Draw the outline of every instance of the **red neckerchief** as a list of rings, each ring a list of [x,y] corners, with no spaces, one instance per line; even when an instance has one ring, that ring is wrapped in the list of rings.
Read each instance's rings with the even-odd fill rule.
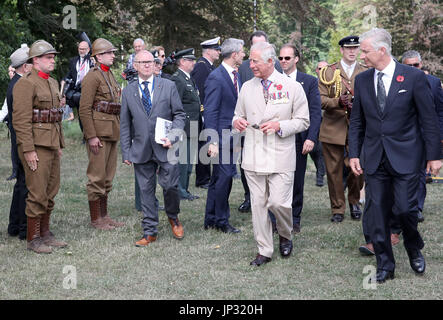
[[[38,76],[42,78],[43,79],[47,80],[49,78],[49,74],[45,73],[41,71],[38,71]]]
[[[103,64],[100,64],[101,71],[102,70],[106,72],[108,72],[110,69],[110,67]]]

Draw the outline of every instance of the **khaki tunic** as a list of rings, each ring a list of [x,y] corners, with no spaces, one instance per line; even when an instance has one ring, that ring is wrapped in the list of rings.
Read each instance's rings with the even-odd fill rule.
[[[46,80],[40,77],[37,70],[33,69],[22,77],[15,85],[13,91],[13,126],[16,132],[19,157],[23,164],[25,172],[26,184],[29,191],[26,202],[26,215],[30,217],[36,217],[43,214],[50,213],[54,207],[54,199],[59,190],[60,182],[60,164],[59,149],[65,147],[62,127],[60,122],[56,123],[32,123],[33,109],[44,109],[59,108],[60,104],[60,97],[58,83],[55,79],[51,78]],[[31,171],[24,158],[24,152],[36,151],[39,160],[36,171]]]
[[[112,181],[116,172],[118,151],[117,144],[120,134],[120,116],[96,111],[92,108],[95,102],[103,101],[120,103],[120,96],[121,90],[111,71],[104,71],[100,69],[100,66],[96,66],[87,73],[82,82],[82,88],[79,113],[83,126],[83,132],[86,140],[96,137],[99,138],[103,146],[99,151],[98,155],[95,155],[91,152],[88,143],[86,146],[89,160],[89,164],[87,170],[88,181],[87,185],[88,201],[96,201],[101,197],[106,195],[112,190]]]
[[[336,90],[335,84],[326,85],[319,80],[319,89],[321,97],[322,108],[324,111],[319,135],[319,139],[322,143],[323,155],[327,174],[328,186],[332,214],[344,214],[346,208],[346,204],[343,183],[343,165],[349,166],[349,159],[343,155],[347,150],[347,139],[350,114],[339,105],[339,98],[335,98]],[[348,94],[350,102],[352,95],[346,87],[350,87],[353,93],[355,79],[356,75],[368,69],[366,67],[357,63],[350,78],[347,75],[340,62],[335,63],[335,64],[328,66],[325,73],[326,77],[326,82],[332,80],[335,68],[340,70],[341,80],[341,94]],[[348,202],[352,204],[359,204],[360,191],[363,186],[363,176],[356,177],[351,173],[347,177],[348,198]]]

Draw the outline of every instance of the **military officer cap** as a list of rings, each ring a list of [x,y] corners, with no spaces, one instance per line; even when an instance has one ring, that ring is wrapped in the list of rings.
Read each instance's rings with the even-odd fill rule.
[[[190,49],[185,49],[180,51],[176,53],[175,52],[174,58],[178,60],[178,59],[183,58],[194,60],[196,60],[197,59],[194,54],[194,49],[192,48],[188,48]]]
[[[21,47],[13,52],[10,57],[11,62],[11,66],[14,68],[16,68],[22,65],[27,62],[29,54],[29,50],[30,50],[27,44],[22,44]]]
[[[60,52],[57,52],[53,46],[47,42],[43,40],[37,40],[32,44],[30,49],[29,51],[29,55],[28,59],[41,56],[48,54],[57,54]]]
[[[104,54],[102,53],[117,51],[117,50],[110,41],[107,40],[103,38],[97,38],[92,44],[92,56],[95,56],[99,54]]]
[[[348,47],[359,46],[359,37],[357,36],[348,36],[340,40],[338,44],[342,47]]]
[[[217,37],[212,39],[204,41],[201,43],[199,44],[201,45],[203,49],[210,49],[221,50],[220,43],[220,37]]]

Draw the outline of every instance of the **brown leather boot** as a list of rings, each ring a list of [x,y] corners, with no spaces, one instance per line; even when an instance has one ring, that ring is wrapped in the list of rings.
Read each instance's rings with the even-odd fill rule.
[[[89,201],[90,214],[91,218],[91,225],[95,228],[101,230],[110,230],[114,229],[114,227],[106,223],[101,217],[100,199],[93,201]]]
[[[40,235],[40,227],[41,215],[35,218],[27,217],[27,250],[31,250],[37,253],[51,253],[52,249],[44,243]]]
[[[44,244],[48,246],[57,247],[66,247],[68,243],[61,241],[57,240],[50,230],[49,231],[50,217],[50,213],[46,213],[48,214],[42,215],[40,227],[40,235]]]
[[[107,208],[107,204],[108,196],[106,195],[100,198],[100,207],[101,217],[107,224],[112,226],[115,227],[120,227],[125,226],[125,223],[121,222],[118,222],[110,218],[110,217],[108,214]]]

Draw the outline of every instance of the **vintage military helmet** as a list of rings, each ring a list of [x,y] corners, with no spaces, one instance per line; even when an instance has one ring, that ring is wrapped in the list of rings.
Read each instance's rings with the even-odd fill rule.
[[[97,38],[92,44],[92,56],[97,56],[95,55],[113,51],[117,51],[117,49],[113,46],[111,42],[103,38]]]
[[[60,52],[57,52],[53,46],[44,40],[36,40],[31,46],[29,50],[29,55],[28,59],[30,59],[47,54],[57,54]]]

